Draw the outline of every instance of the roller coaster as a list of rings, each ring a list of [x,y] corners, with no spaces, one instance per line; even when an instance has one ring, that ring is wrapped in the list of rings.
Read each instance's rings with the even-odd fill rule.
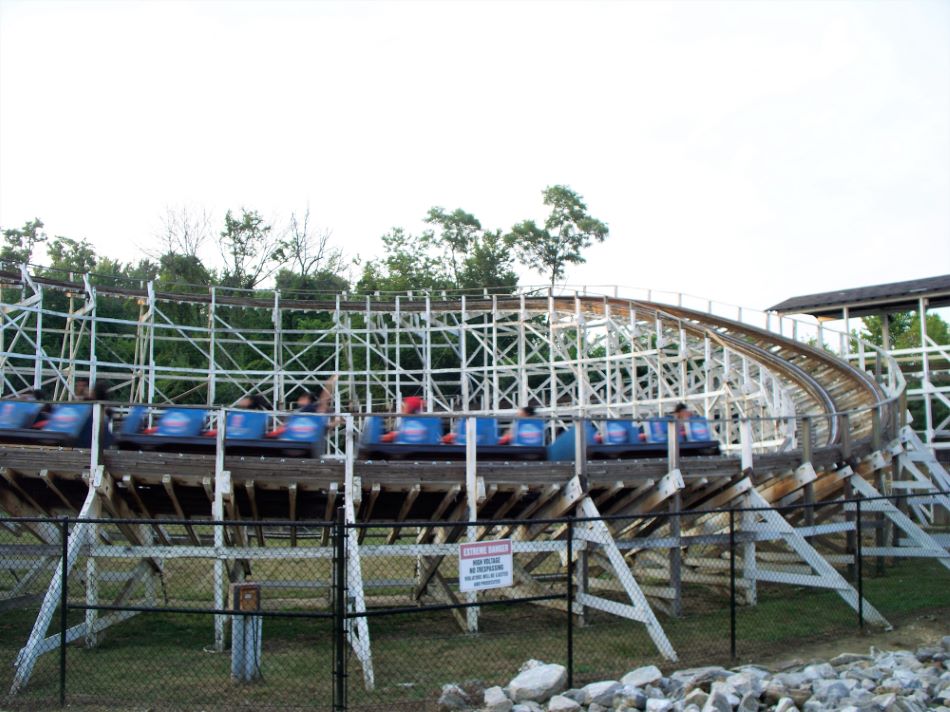
[[[866,551],[889,556],[931,556],[950,568],[946,545],[927,531],[940,510],[950,510],[950,478],[907,425],[903,378],[892,358],[864,344],[866,372],[827,350],[821,325],[670,295],[630,296],[528,289],[516,294],[293,295],[214,289],[187,293],[158,291],[154,284],[115,284],[87,275],[52,278],[22,270],[0,273],[0,377],[7,400],[0,407],[0,507],[11,517],[69,515],[78,521],[74,557],[88,556],[87,576],[103,576],[110,554],[95,541],[98,517],[223,521],[211,543],[191,532],[183,542],[144,528],[118,527],[127,555],[162,540],[167,558],[182,544],[213,559],[215,605],[223,607],[226,580],[254,575],[255,563],[274,555],[256,521],[331,521],[341,505],[348,522],[455,522],[459,526],[395,528],[390,547],[372,547],[372,556],[408,556],[399,539],[410,538],[413,556],[423,557],[406,600],[433,594],[456,595],[446,573],[445,545],[508,535],[522,558],[511,594],[545,589],[539,562],[555,559],[566,533],[537,522],[571,515],[585,521],[571,549],[587,557],[602,589],[578,589],[577,605],[643,622],[663,656],[677,658],[654,610],[677,614],[682,583],[722,584],[721,551],[708,542],[726,526],[719,515],[676,514],[737,506],[757,508],[742,517],[744,602],[754,606],[757,581],[803,585],[787,566],[807,568],[806,584],[835,590],[873,624],[888,622],[854,590],[828,558],[827,537],[847,536],[848,508],[825,509],[826,522],[803,509],[799,518],[784,518],[771,507],[901,492],[930,494],[905,512],[883,503],[875,511],[903,543],[892,547],[882,526]],[[52,578],[32,634],[19,655],[13,692],[27,684],[36,659],[51,648],[48,627],[59,591],[52,572],[63,563],[54,556],[30,575]],[[334,375],[338,380],[326,415],[295,414],[282,405]],[[365,617],[348,632],[368,686],[373,684],[372,651]],[[70,404],[80,379],[111,383],[110,404]],[[45,426],[33,428],[40,407],[14,399],[30,389],[44,389],[58,406]],[[365,611],[364,581],[359,564],[347,569],[353,609]],[[70,634],[88,638],[114,621],[92,614]],[[55,533],[27,523],[13,528],[45,545],[57,545]],[[273,405],[263,412],[241,411],[234,404],[250,393]],[[612,527],[602,517],[653,514],[636,525]],[[411,418],[398,411],[409,393],[425,403]],[[696,416],[684,422],[672,416],[680,402]],[[223,616],[215,624],[215,647],[225,645]],[[359,562],[361,540],[354,531],[348,546]],[[638,582],[648,575],[670,585],[646,588]],[[519,407],[536,403],[533,418],[518,418]],[[156,567],[140,569],[143,592]],[[14,603],[21,592],[16,587],[1,594]],[[506,428],[514,436],[507,446],[497,441]],[[662,541],[662,557],[644,541]],[[387,443],[381,436],[387,429],[401,434]],[[499,520],[524,522],[522,526],[493,526]],[[96,586],[86,586],[88,600],[96,602]],[[465,625],[477,630],[476,614]]]

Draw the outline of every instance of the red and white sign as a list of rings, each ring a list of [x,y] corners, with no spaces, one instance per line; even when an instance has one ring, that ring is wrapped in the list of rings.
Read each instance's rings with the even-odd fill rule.
[[[460,590],[464,592],[506,587],[512,586],[513,582],[512,544],[510,539],[459,544],[459,574]]]

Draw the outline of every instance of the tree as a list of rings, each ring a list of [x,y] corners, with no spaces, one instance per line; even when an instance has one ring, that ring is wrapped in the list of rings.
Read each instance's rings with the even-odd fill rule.
[[[552,287],[558,278],[563,278],[567,264],[581,264],[586,261],[582,254],[594,241],[603,242],[610,232],[606,224],[590,215],[581,196],[566,186],[557,185],[548,187],[543,191],[544,205],[552,208],[541,229],[532,219],[516,224],[504,239],[516,250],[521,261],[533,270],[549,275]]]
[[[15,264],[25,264],[30,262],[36,245],[46,241],[47,237],[42,220],[34,217],[34,220],[25,222],[22,228],[18,228],[3,230],[3,244],[0,250],[0,261]]]
[[[914,312],[899,312],[889,315],[888,323],[889,340],[893,349],[896,340],[901,338],[910,327],[915,317]],[[883,317],[876,315],[862,318],[864,329],[859,333],[860,337],[869,342],[879,346],[883,346]]]
[[[918,312],[902,312],[889,315],[889,324],[890,350],[896,350],[918,348],[921,344],[920,318]],[[936,313],[932,312],[926,315],[927,336],[937,344],[945,344],[950,343],[950,335],[948,335],[948,324]],[[861,338],[873,344],[883,347],[883,337],[882,318],[878,316],[869,316],[863,318],[864,329],[855,334]]]
[[[220,234],[219,248],[225,264],[221,284],[225,286],[252,289],[272,275],[277,269],[280,252],[280,241],[257,211],[248,211],[242,207],[240,219],[235,218],[230,209],[226,212],[225,225]]]
[[[98,259],[93,245],[85,238],[78,240],[62,236],[57,236],[49,242],[47,249],[51,269],[55,271],[70,272],[78,275],[93,271],[98,263]]]
[[[485,288],[490,290],[511,292],[518,284],[517,274],[512,270],[513,256],[501,230],[484,232],[473,244],[464,261],[459,286],[466,289]]]
[[[435,239],[431,232],[425,232],[420,235],[413,235],[397,227],[382,237],[385,253],[382,259],[369,261],[364,267],[363,275],[357,285],[358,291],[365,293],[380,291],[402,292],[414,290],[435,290],[452,288],[451,276],[446,273],[443,262],[432,250]]]
[[[468,254],[473,248],[481,233],[482,226],[478,219],[473,215],[459,208],[450,213],[446,213],[442,207],[431,207],[425,219],[426,223],[440,227],[441,231],[435,239],[436,243],[449,251],[452,271],[456,284],[461,283],[461,272],[458,256]]]
[[[309,276],[319,273],[327,273],[336,274],[342,270],[344,263],[342,251],[330,246],[331,231],[326,229],[315,232],[310,226],[310,211],[308,206],[302,218],[298,219],[295,213],[291,214],[290,223],[284,239],[280,241],[274,258],[288,265],[290,272],[305,276]]]
[[[196,257],[203,244],[210,238],[211,228],[211,217],[206,209],[193,209],[186,206],[178,208],[166,207],[165,215],[161,218],[162,224],[162,231],[158,236],[161,246],[160,255],[151,255],[156,259],[161,255],[172,253],[188,256]]]

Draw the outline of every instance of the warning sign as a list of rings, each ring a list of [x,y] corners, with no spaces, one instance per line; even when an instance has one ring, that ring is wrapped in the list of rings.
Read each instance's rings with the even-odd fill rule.
[[[508,587],[513,583],[512,545],[510,540],[499,540],[487,542],[465,543],[459,545],[459,578],[461,591],[472,591]]]

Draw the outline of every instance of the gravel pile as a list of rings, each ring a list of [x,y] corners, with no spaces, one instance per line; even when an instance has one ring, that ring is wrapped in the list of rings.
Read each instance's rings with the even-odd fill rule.
[[[923,647],[915,651],[878,651],[872,648],[869,654],[846,653],[826,661],[815,661],[776,672],[753,664],[734,668],[706,667],[681,670],[665,675],[654,665],[634,669],[618,680],[597,681],[578,689],[566,689],[567,675],[564,666],[529,660],[506,687],[479,688],[444,685],[439,702],[440,712],[755,712],[766,710],[777,712],[819,712],[827,709],[848,712],[922,712],[927,709],[950,712],[950,636],[946,636],[937,647]]]

